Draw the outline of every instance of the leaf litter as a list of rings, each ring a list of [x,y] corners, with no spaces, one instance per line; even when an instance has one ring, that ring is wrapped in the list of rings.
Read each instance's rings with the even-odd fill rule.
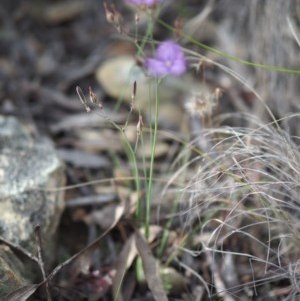
[[[150,232],[156,234],[147,241],[129,225],[135,220],[134,211],[137,202],[143,195],[143,191],[137,194],[119,132],[110,124],[101,111],[85,112],[76,95],[76,86],[80,85],[85,93],[90,85],[100,97],[109,120],[122,127],[126,122],[132,99],[131,84],[123,96],[109,87],[116,99],[109,98],[91,75],[99,73],[99,68],[117,63],[121,56],[126,66],[132,63],[133,45],[111,35],[115,30],[107,23],[99,4],[61,1],[66,10],[46,1],[41,10],[48,13],[46,19],[39,17],[37,24],[36,12],[30,3],[16,7],[2,4],[9,14],[1,12],[7,33],[16,32],[5,43],[2,55],[9,65],[1,70],[2,89],[0,107],[2,113],[15,115],[33,124],[44,135],[51,135],[69,170],[69,187],[65,187],[68,206],[60,231],[60,248],[56,267],[48,276],[53,294],[58,283],[61,300],[112,300],[144,300],[145,290],[135,277],[134,268],[136,259],[140,256],[150,292],[156,300],[178,299],[183,300],[221,299],[226,300],[291,300],[299,295],[297,261],[299,257],[297,236],[299,220],[291,211],[298,214],[298,188],[299,184],[298,147],[281,131],[275,132],[273,127],[254,122],[247,114],[263,115],[262,106],[257,104],[259,94],[232,79],[231,75],[240,78],[254,78],[252,72],[238,64],[238,73],[228,73],[215,69],[225,61],[213,53],[205,53],[194,45],[189,50],[190,59],[197,67],[199,78],[196,92],[204,91],[195,103],[193,92],[185,98],[174,94],[172,89],[159,92],[171,101],[164,105],[159,139]],[[223,43],[242,53],[246,50],[227,33],[222,25],[238,18],[227,18],[225,14],[244,13],[248,5],[225,7],[209,3],[199,15],[191,16],[186,29],[200,41],[205,40],[213,43],[221,36]],[[137,138],[139,96],[143,102],[149,89],[137,84],[135,108],[126,129],[130,142],[134,144]],[[179,274],[185,279],[182,292],[168,291],[167,297],[163,279],[154,276],[166,268]],[[141,144],[137,144],[137,155],[147,160],[137,166],[142,176],[148,166],[149,142],[146,135],[149,123],[143,115],[144,153]],[[5,297],[7,301],[30,299],[32,295],[41,300],[37,291],[39,283],[15,291]],[[270,104],[292,131],[299,134],[296,118],[286,118],[280,110],[288,105],[289,101],[283,103]],[[162,228],[171,229],[174,240],[161,247]],[[52,66],[45,67],[44,72],[37,64],[41,55],[48,56]],[[128,26],[136,26],[130,7],[126,7],[122,13],[128,20]],[[224,90],[218,104],[209,102],[217,88]],[[166,5],[163,9],[170,17],[180,14],[175,6]],[[90,230],[95,229],[97,239],[92,243],[87,237]],[[200,10],[200,4],[192,0],[184,3]],[[203,108],[213,107],[212,116],[203,114]],[[188,102],[191,112],[183,112],[182,102]],[[101,188],[106,185],[115,188],[109,192]],[[278,79],[275,74],[268,79],[274,83]],[[99,266],[95,258],[96,251],[101,260]],[[17,30],[25,24],[24,35]],[[147,107],[142,103],[142,113],[147,112]],[[229,61],[228,65],[234,68],[235,62]],[[170,153],[174,140],[178,143]],[[69,278],[63,270],[74,274]],[[113,84],[110,76],[104,79]],[[118,201],[126,199],[126,206]],[[202,56],[193,56],[194,50]],[[287,79],[283,78],[278,82],[286,83]],[[38,262],[37,258],[31,254],[32,260]],[[215,166],[214,159],[222,163]],[[220,112],[231,114],[219,116]],[[233,112],[244,113],[236,116]],[[157,232],[152,229],[157,225]],[[132,280],[131,285],[124,285]]]

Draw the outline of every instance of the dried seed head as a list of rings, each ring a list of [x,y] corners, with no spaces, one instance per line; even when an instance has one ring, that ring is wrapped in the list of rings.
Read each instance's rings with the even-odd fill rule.
[[[135,23],[137,26],[140,20],[140,16],[137,14],[135,14]]]
[[[114,14],[115,18],[115,24],[121,24],[121,23],[123,19],[123,18],[120,12],[118,11],[120,10],[117,10],[114,4],[111,4],[111,8]]]
[[[109,23],[114,24],[114,21],[115,19],[113,11],[108,7],[106,2],[104,2],[103,5],[106,17],[106,19],[108,22]]]
[[[109,4],[111,5],[109,7],[105,1],[103,4],[103,5],[106,17],[106,21],[107,19],[108,23],[110,23],[114,25],[115,25],[119,32],[121,29],[122,16],[120,13],[113,4]]]
[[[132,101],[135,99],[136,95],[137,84],[136,81],[134,81],[133,86]]]
[[[78,85],[76,88],[76,91],[78,95],[81,102],[85,108],[86,112],[90,112],[91,110],[87,103],[87,101],[82,90]]]
[[[183,25],[183,21],[181,17],[177,17],[174,23],[175,31],[175,33],[178,38],[181,36]]]
[[[199,60],[195,65],[196,72],[199,73],[204,64],[203,60]]]
[[[221,90],[220,89],[216,89],[214,93],[205,92],[195,93],[191,93],[191,95],[187,98],[187,102],[185,103],[185,107],[190,114],[193,115],[197,115],[201,117],[207,116],[211,116],[214,110],[218,103],[218,98],[219,98],[221,94]]]
[[[140,136],[143,126],[143,122],[142,115],[140,115],[139,118],[139,120],[137,124],[137,136]]]
[[[216,88],[214,92],[215,100],[216,98],[217,102],[222,95],[222,90],[220,88]]]
[[[89,93],[90,101],[94,104],[98,104],[99,100],[98,102],[98,98],[97,96],[92,90],[91,86],[89,86]]]
[[[89,87],[89,94],[90,100],[93,104],[98,105],[101,110],[103,109],[103,105],[102,102],[100,102],[96,93],[94,93],[90,85]]]

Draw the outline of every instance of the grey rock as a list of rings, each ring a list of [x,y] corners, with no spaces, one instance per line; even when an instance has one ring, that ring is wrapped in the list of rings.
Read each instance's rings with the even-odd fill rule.
[[[29,284],[26,276],[25,267],[21,260],[11,251],[9,247],[4,245],[0,245],[0,277],[1,281],[0,286],[0,298],[7,295],[12,291],[23,286]]]
[[[49,265],[54,259],[55,237],[56,232],[64,206],[64,195],[63,191],[55,191],[54,187],[62,187],[65,183],[64,165],[58,157],[54,148],[49,141],[35,139],[30,133],[28,129],[14,118],[0,116],[0,236],[23,247],[36,255],[36,248],[34,229],[35,225],[39,224],[41,228],[46,261]],[[14,271],[12,266],[12,273],[18,273],[18,271]],[[3,271],[0,270],[0,276]]]

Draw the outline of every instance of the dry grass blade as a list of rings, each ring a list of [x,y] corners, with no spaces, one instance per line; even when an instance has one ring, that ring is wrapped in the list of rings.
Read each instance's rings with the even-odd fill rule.
[[[221,276],[218,268],[214,258],[213,259],[213,255],[209,252],[207,252],[207,255],[208,261],[210,265],[212,273],[214,278],[216,291],[217,291],[218,295],[222,297],[224,301],[232,301],[236,300],[227,292],[226,286]]]
[[[5,298],[1,301],[26,301],[37,289],[41,284],[32,284],[34,285],[25,286],[20,288],[16,290],[4,297]]]
[[[140,234],[136,231],[136,246],[140,255],[142,260],[145,277],[147,281],[149,288],[153,294],[154,299],[157,301],[168,301],[167,295],[166,295],[160,275],[159,267],[147,243]]]
[[[271,299],[269,290],[279,283],[285,288],[286,300],[295,300],[289,297],[293,294],[299,294],[299,286],[295,284],[293,292],[288,296],[289,283],[298,283],[298,276],[291,276],[288,266],[298,266],[299,252],[299,181],[300,173],[299,148],[285,131],[277,129],[274,123],[264,124],[251,115],[233,114],[225,114],[220,117],[221,124],[229,118],[249,124],[252,122],[253,128],[224,126],[217,128],[203,130],[203,135],[211,147],[201,156],[191,159],[191,163],[180,169],[172,180],[173,182],[192,170],[191,164],[198,165],[198,170],[183,190],[182,201],[182,213],[187,212],[185,223],[187,230],[199,224],[199,220],[203,221],[200,232],[199,240],[186,248],[193,250],[195,256],[206,254],[204,264],[209,264],[210,276],[204,279],[208,288],[211,282],[215,286],[207,294],[213,294],[225,300],[249,300],[245,288],[251,288],[259,300]],[[199,253],[199,243],[203,248]],[[191,231],[194,238],[198,235]],[[287,121],[295,116],[286,118]],[[254,129],[254,120],[256,124]]]

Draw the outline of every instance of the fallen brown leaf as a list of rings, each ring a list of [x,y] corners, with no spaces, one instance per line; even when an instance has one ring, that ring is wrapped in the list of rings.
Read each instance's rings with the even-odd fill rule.
[[[124,214],[124,205],[113,204],[109,204],[109,205],[105,207],[100,210],[95,210],[90,213],[92,214],[87,215],[84,219],[84,221],[88,224],[98,224],[102,229],[106,229],[110,227],[112,223],[116,218],[117,217],[119,217],[119,212],[123,212]]]
[[[135,236],[136,242],[136,247],[141,257],[144,271],[146,280],[155,300],[158,301],[168,301],[168,299],[164,289],[162,279],[161,279],[159,266],[157,261],[152,254],[151,250],[148,245],[148,244],[141,235],[140,233],[136,232]]]
[[[113,285],[112,287],[114,299],[116,301],[122,301],[123,298],[120,292],[121,290],[122,282],[128,269],[129,269],[138,253],[136,245],[136,235],[132,234],[126,242],[119,256],[115,267],[117,272],[113,280]],[[162,228],[158,226],[151,226],[150,229],[149,242],[152,242],[158,234],[158,233],[162,231]],[[144,229],[139,230],[143,233]]]
[[[12,292],[6,296],[4,298],[2,301],[26,301],[37,289],[41,284],[32,284],[34,285],[25,286],[18,289]]]

